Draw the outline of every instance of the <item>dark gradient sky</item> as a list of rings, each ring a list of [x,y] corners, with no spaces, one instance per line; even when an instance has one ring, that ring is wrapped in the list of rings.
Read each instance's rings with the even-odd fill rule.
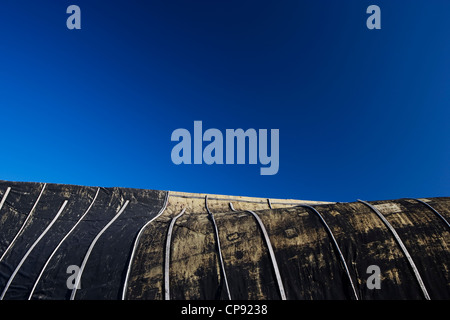
[[[343,0],[339,1],[218,1],[124,1],[37,1],[5,0],[0,5],[0,111],[1,122],[0,179],[103,186],[113,186],[268,197],[343,201],[442,196],[450,196],[450,0],[386,1]],[[204,129],[280,129],[280,171],[274,176],[259,176],[260,165],[174,165],[169,155],[175,143],[170,141],[171,132],[179,127],[193,130],[193,120],[202,120]],[[366,8],[372,4],[380,5],[382,13],[382,30],[368,30]],[[68,30],[66,8],[71,4],[80,5],[82,30]]]

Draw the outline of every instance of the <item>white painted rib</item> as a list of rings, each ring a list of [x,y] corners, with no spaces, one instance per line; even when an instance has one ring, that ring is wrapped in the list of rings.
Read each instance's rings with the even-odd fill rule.
[[[170,283],[169,274],[170,262],[171,244],[171,240],[172,236],[173,228],[177,219],[182,216],[185,212],[186,208],[183,208],[183,209],[180,214],[179,214],[172,219],[168,230],[166,243],[165,252],[164,276],[165,300],[170,300]]]
[[[274,270],[276,276],[277,282],[282,300],[286,300],[286,296],[284,288],[276,259],[268,234],[264,225],[262,221],[256,213],[252,211],[248,210],[245,210],[248,212],[252,214],[255,218],[259,225],[261,230],[262,230],[265,240],[266,244],[268,248]],[[232,211],[236,212],[238,210],[235,210],[231,202],[229,204]],[[268,199],[267,199],[269,203],[270,206],[270,200]]]
[[[98,188],[96,193],[90,205],[81,217],[80,217],[76,223],[64,237],[59,243],[53,251],[47,260],[40,273],[36,280],[32,289],[29,295],[28,300],[31,300],[32,296],[33,295],[38,283],[50,261],[56,253],[62,244],[69,236],[75,229],[87,214],[90,210],[95,202],[100,190],[100,188]]]
[[[424,201],[415,198],[416,201],[421,203],[426,206],[431,210],[446,224],[449,229],[450,227],[450,225],[448,221],[435,209],[429,204]],[[0,207],[1,209],[1,205]]]
[[[97,235],[94,239],[89,247],[87,252],[84,258],[81,266],[77,275],[74,286],[70,298],[70,300],[74,300],[76,293],[77,289],[79,286],[81,278],[90,255],[96,243],[101,236],[114,222],[124,211],[128,205],[130,200],[126,200],[125,204],[122,207],[119,211],[110,221]]]
[[[131,266],[135,256],[137,248],[139,244],[141,236],[142,236],[143,232],[148,225],[162,214],[165,210],[167,206],[169,197],[170,191],[167,191],[164,202],[163,206],[160,210],[158,214],[147,222],[140,230],[134,242],[131,255],[129,261],[122,291],[122,300],[125,300],[126,296],[126,291],[128,287],[129,275],[130,277],[131,270]]]
[[[25,227],[27,223],[31,217],[45,189],[47,184],[45,183],[38,197],[29,213],[26,218],[21,227],[5,251],[0,258],[0,263],[14,244],[17,239]]]
[[[264,236],[265,241],[269,251],[269,254],[271,259],[275,274],[280,293],[281,297],[282,300],[286,300],[286,296],[280,273],[277,262],[269,236],[265,227],[261,219],[255,212],[249,210],[245,210],[248,212],[252,214],[258,223],[261,230]]]
[[[331,238],[334,245],[336,249],[337,250],[341,260],[352,288],[354,296],[356,300],[359,300],[354,284],[347,265],[343,255],[337,242],[331,230],[325,220],[322,216],[314,207],[307,205],[298,205],[298,207],[303,207],[308,208],[314,211],[321,221],[325,227],[328,233]]]
[[[8,187],[4,194],[0,203],[0,210],[1,210],[4,204],[9,193],[11,189],[11,187]]]
[[[219,259],[223,277],[226,288],[227,293],[229,300],[232,300],[231,295],[229,288],[228,282],[223,259],[220,242],[218,229],[213,215],[212,213],[209,209],[207,199],[208,199],[208,195],[206,195],[205,198],[205,206],[208,213],[211,218],[214,227],[216,240],[218,249]]]
[[[400,237],[394,228],[378,209],[377,210],[374,206],[367,202],[362,200],[357,200],[369,207],[372,211],[376,213],[377,215],[383,222],[388,228],[394,236],[397,242],[401,248],[409,263],[414,273],[416,278],[426,300],[430,300],[430,297],[425,286],[418,270],[411,256]]]
[[[68,202],[68,200],[65,200],[62,205],[61,207],[51,222],[46,228],[43,232],[27,251],[9,279],[0,297],[0,300],[4,300],[3,299],[11,283],[14,279],[19,270],[23,264],[35,247],[50,229],[56,221],[64,209]]]

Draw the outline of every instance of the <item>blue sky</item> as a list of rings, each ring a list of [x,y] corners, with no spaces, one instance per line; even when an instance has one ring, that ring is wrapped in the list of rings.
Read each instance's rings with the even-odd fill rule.
[[[2,1],[0,8],[0,98],[1,124],[0,179],[100,186],[112,186],[281,198],[342,201],[389,199],[411,197],[450,196],[450,22],[450,2],[446,0],[390,1],[343,0],[339,1],[180,1],[96,1]],[[202,120],[204,129],[280,129],[280,170],[275,176],[260,176],[259,165],[174,165],[171,160],[171,132],[179,127],[193,130],[194,120]],[[381,7],[382,30],[368,30],[366,8],[373,3]],[[68,30],[66,9],[71,3],[81,7],[81,30]]]

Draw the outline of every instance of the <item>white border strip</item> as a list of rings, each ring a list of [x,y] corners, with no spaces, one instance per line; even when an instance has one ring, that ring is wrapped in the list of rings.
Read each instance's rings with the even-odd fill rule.
[[[357,199],[359,203],[360,202],[364,204],[370,208],[373,212],[375,212],[388,228],[394,236],[397,242],[401,248],[409,263],[412,268],[416,278],[420,286],[425,297],[425,299],[430,300],[430,297],[427,291],[419,272],[413,260],[403,242],[399,236],[394,228],[382,214],[373,206],[367,202],[362,200]]]
[[[164,274],[164,280],[165,296],[165,300],[170,300],[170,285],[169,272],[170,262],[171,244],[172,234],[174,225],[177,219],[182,216],[185,212],[187,208],[183,208],[183,209],[180,214],[179,214],[172,219],[168,230],[166,243],[165,252]]]
[[[139,245],[140,239],[145,229],[148,225],[162,214],[165,210],[167,206],[169,198],[170,192],[171,191],[167,191],[165,198],[164,203],[158,214],[147,222],[140,230],[137,236],[136,236],[132,250],[132,253],[130,257],[126,275],[123,286],[122,295],[122,300],[125,300],[126,296],[126,292],[128,287],[129,275],[130,277],[132,263],[134,259],[138,245]]]
[[[206,195],[205,198],[205,206],[208,213],[211,218],[214,227],[217,244],[219,257],[221,269],[222,269],[223,277],[225,284],[229,300],[232,300],[230,292],[226,273],[222,254],[221,249],[219,235],[218,229],[213,215],[211,211],[209,209],[207,199],[208,199],[208,195]]]
[[[337,242],[331,230],[325,220],[322,216],[314,207],[307,205],[300,205],[297,207],[303,207],[308,208],[314,211],[318,216],[322,222],[326,229],[329,235],[332,239],[334,245],[339,254],[341,261],[342,262],[348,278],[350,282],[353,292],[354,296],[356,300],[359,300],[357,293],[346,262]]]
[[[98,188],[96,193],[90,205],[83,215],[82,215],[76,223],[64,237],[53,251],[47,260],[40,273],[34,284],[34,285],[29,295],[28,300],[31,300],[32,296],[33,295],[38,283],[50,261],[56,253],[62,244],[69,236],[75,229],[87,214],[90,210],[95,202],[100,190],[100,188]]]
[[[258,223],[261,230],[262,230],[269,253],[271,259],[275,274],[280,293],[281,297],[282,300],[286,300],[286,296],[280,273],[276,259],[270,239],[266,229],[262,221],[258,215],[254,212],[249,210],[245,210],[248,212],[252,214]]]
[[[5,251],[0,258],[0,263],[14,244],[17,239],[25,227],[28,221],[31,217],[45,189],[47,184],[45,183],[44,183],[43,187],[38,197],[29,213],[26,218],[21,227],[9,245]]]
[[[2,198],[2,199],[0,203],[0,210],[1,210],[4,204],[9,193],[11,189],[11,187],[8,187],[5,193]]]
[[[279,201],[271,201],[271,204],[294,205],[293,206],[304,203],[308,203],[312,205],[324,205],[333,204],[337,202],[329,202],[309,200],[296,200],[299,202]],[[262,204],[266,204],[267,202],[268,201],[260,200],[261,201],[254,200],[240,199],[213,197],[208,196],[208,199],[212,200],[221,201],[245,202],[249,203]],[[175,194],[170,197],[186,198],[191,199],[204,199],[204,196],[197,196],[177,194]],[[229,196],[232,197],[234,196]]]
[[[51,222],[46,228],[43,232],[28,250],[21,260],[11,276],[8,281],[0,297],[0,300],[4,300],[3,299],[11,283],[14,279],[19,270],[29,255],[40,241],[50,229],[52,226],[56,221],[64,209],[68,202],[68,200],[65,200],[62,205],[61,207]]]
[[[70,300],[74,300],[76,293],[77,289],[79,286],[82,275],[90,255],[96,243],[101,236],[125,210],[129,203],[129,199],[128,201],[127,199],[125,203],[119,211],[110,221],[97,235],[92,242],[84,258],[81,266],[76,278],[74,286],[71,293]]]

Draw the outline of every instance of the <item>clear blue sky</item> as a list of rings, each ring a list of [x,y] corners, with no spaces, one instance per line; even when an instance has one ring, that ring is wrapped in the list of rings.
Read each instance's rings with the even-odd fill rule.
[[[450,0],[385,1],[377,0],[304,1],[182,0],[138,1],[75,0],[71,1],[35,1],[7,0],[0,3],[0,117],[1,121],[0,180],[49,182],[109,187],[113,186],[268,197],[342,201],[389,199],[404,197],[450,196]],[[259,165],[173,165],[170,155],[174,142],[169,141],[172,131],[178,128],[192,129],[194,120],[202,120],[204,128],[231,129],[280,129],[280,169],[276,176],[260,176]],[[373,3],[381,7],[382,30],[368,30],[366,8]],[[81,7],[81,30],[68,30],[66,9],[71,3]]]

